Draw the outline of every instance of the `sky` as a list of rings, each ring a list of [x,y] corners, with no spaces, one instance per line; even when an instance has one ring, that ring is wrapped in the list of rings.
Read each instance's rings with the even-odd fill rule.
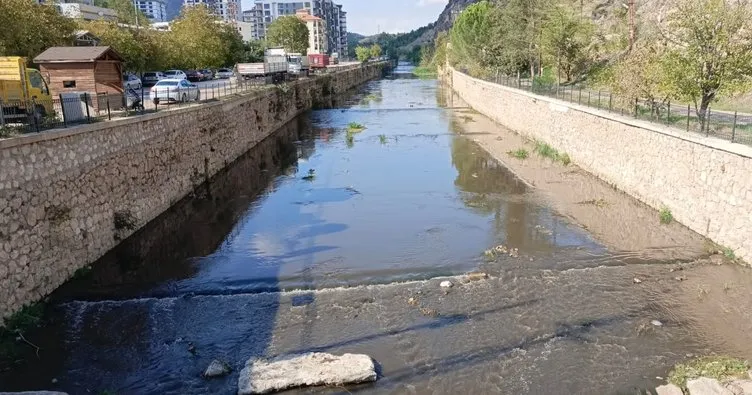
[[[380,32],[395,33],[409,31],[436,21],[439,15],[449,0],[335,0],[335,3],[342,4],[343,8],[347,13],[347,19],[348,31],[365,35],[372,35]],[[242,6],[244,10],[252,7],[253,0],[242,0]]]

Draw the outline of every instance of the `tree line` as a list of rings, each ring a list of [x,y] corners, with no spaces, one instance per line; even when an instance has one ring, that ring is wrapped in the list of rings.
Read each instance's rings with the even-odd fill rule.
[[[594,18],[582,11],[582,1],[532,0],[485,0],[468,7],[459,15],[450,31],[436,38],[435,46],[422,48],[421,65],[435,67],[447,62],[475,76],[486,77],[499,74],[533,79],[534,83],[577,84],[610,90],[627,104],[645,100],[657,107],[670,100],[694,105],[698,119],[704,128],[708,106],[720,98],[748,91],[752,86],[752,14],[746,2],[730,0],[677,0],[666,14],[656,18],[639,16],[630,27],[626,8],[617,7],[611,11],[615,22],[605,27],[594,22]],[[630,43],[630,31],[637,33],[635,41]]]
[[[117,21],[90,21],[76,20],[60,15],[54,5],[40,4],[27,0],[2,0],[0,4],[0,36],[0,56],[24,56],[30,60],[51,46],[71,46],[75,39],[75,32],[85,30],[98,38],[101,45],[111,46],[123,57],[126,70],[137,72],[141,71],[175,69],[190,69],[228,67],[241,62],[263,62],[264,50],[269,47],[281,46],[292,52],[305,52],[308,45],[308,31],[304,23],[295,17],[280,18],[270,25],[267,40],[246,42],[232,24],[221,23],[205,6],[186,7],[177,19],[172,22],[170,31],[160,31],[149,28],[149,21],[147,17],[133,8],[131,0],[95,0],[95,4],[114,9],[118,16]]]

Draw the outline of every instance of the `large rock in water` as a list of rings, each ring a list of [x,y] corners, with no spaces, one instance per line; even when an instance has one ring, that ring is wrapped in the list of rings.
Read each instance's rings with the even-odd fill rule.
[[[296,387],[328,385],[338,385],[371,382],[377,380],[377,375],[374,362],[369,356],[360,354],[345,354],[340,356],[324,353],[308,353],[300,355],[282,357],[271,359],[252,359],[247,362],[245,368],[241,371],[238,384],[238,394],[242,395],[270,393]]]
[[[659,395],[683,395],[683,393],[681,389],[677,386],[672,384],[665,384],[667,385],[663,385],[656,388],[656,394]]]

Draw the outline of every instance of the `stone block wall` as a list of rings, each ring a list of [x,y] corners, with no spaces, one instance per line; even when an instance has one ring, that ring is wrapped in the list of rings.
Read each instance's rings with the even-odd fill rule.
[[[531,138],[543,140],[562,152],[567,152],[577,165],[656,209],[669,208],[676,220],[719,244],[734,250],[737,256],[752,263],[752,147],[697,135],[542,96],[476,79],[449,68],[442,75],[458,95],[474,109],[507,127]]]
[[[293,118],[316,105],[327,105],[335,94],[344,92],[381,75],[384,64],[373,64],[293,83],[257,93],[226,98],[221,101],[120,120],[0,140],[0,318],[6,317],[23,306],[43,298],[73,275],[76,270],[95,261],[120,242],[180,200],[198,186]]]

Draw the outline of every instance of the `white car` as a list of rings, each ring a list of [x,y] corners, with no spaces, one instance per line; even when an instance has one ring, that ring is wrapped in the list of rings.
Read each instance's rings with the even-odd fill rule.
[[[180,70],[168,70],[164,72],[164,75],[166,79],[187,79],[187,77],[186,73]]]
[[[150,91],[150,95],[155,105],[162,103],[185,102],[192,100],[196,101],[200,100],[200,90],[196,85],[184,79],[171,78],[173,79],[163,79],[153,86]]]
[[[142,81],[136,76],[132,74],[129,74],[124,77],[123,86],[126,89],[135,89],[137,90],[142,88]]]
[[[216,77],[219,79],[227,79],[232,78],[234,74],[232,70],[227,68],[220,68],[222,69],[218,69],[216,73]]]

